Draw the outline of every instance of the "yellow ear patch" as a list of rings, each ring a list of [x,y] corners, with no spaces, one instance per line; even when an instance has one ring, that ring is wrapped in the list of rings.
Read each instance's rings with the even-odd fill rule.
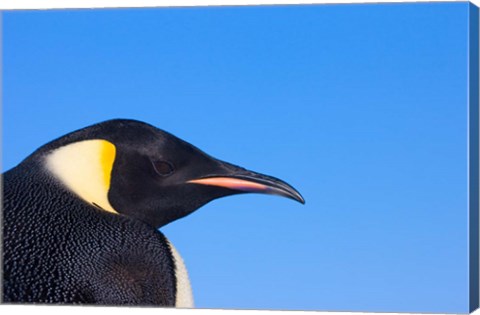
[[[113,167],[114,159],[115,161],[116,150],[115,146],[111,143],[107,141],[103,140],[99,140],[97,141],[102,141],[101,146],[100,159],[101,163],[101,167],[103,171],[104,186],[107,187],[107,191],[109,189],[110,185],[111,176],[111,172]]]
[[[108,192],[110,188],[111,177],[111,173],[116,154],[116,149],[114,145],[108,141],[104,140],[86,140],[66,145],[53,151],[47,156],[46,161],[47,168],[51,171],[54,176],[73,192],[90,204],[95,204],[108,212],[117,213],[111,205],[108,199]]]

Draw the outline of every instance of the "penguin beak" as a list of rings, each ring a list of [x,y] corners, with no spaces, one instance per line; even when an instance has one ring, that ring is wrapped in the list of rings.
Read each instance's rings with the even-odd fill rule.
[[[280,179],[239,168],[238,170],[232,173],[220,175],[212,175],[187,181],[187,183],[220,187],[226,188],[240,192],[253,193],[259,193],[277,195],[283,196],[297,201],[305,205],[305,200],[297,190],[290,185]]]

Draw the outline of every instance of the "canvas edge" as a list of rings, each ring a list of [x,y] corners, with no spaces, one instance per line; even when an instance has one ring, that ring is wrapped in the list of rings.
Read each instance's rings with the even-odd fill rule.
[[[469,89],[468,93],[469,113],[469,150],[468,154],[469,162],[469,311],[473,313],[479,306],[479,203],[479,118],[479,18],[479,9],[472,3],[469,4],[469,19],[468,23],[469,31],[469,38],[468,83]]]

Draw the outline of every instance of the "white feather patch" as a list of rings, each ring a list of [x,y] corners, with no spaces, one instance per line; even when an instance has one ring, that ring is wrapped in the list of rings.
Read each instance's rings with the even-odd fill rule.
[[[192,291],[188,273],[182,258],[176,249],[171,242],[167,240],[172,253],[175,265],[176,287],[176,301],[175,306],[181,308],[194,308],[194,304]]]

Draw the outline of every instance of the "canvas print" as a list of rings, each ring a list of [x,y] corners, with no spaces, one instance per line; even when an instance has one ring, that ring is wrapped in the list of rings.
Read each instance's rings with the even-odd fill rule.
[[[469,2],[421,3],[105,9],[85,10],[30,10],[1,12],[3,37],[2,247],[2,304],[60,304],[203,308],[383,312],[469,313],[478,307],[479,118],[478,105],[478,8]]]

